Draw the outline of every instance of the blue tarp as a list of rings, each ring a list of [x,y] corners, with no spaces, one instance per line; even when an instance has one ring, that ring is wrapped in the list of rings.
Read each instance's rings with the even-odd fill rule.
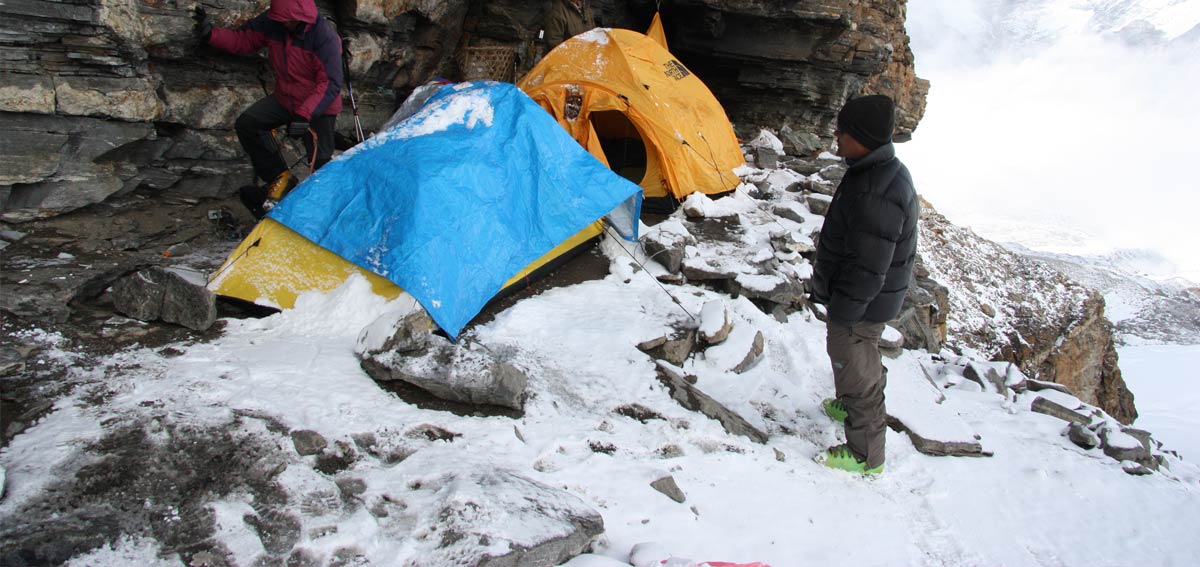
[[[636,238],[636,222],[641,188],[613,173],[569,136],[552,117],[513,85],[501,83],[463,83],[442,88],[412,117],[341,155],[302,183],[270,213],[270,217],[360,267],[391,280],[416,298],[445,332],[454,337],[516,273],[594,221],[621,207],[626,226],[615,227],[624,235]]]

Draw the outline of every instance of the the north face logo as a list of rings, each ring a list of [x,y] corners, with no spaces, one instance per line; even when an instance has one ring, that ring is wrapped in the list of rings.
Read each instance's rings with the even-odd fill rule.
[[[675,79],[680,80],[690,75],[690,72],[681,64],[673,59],[668,61],[664,65],[666,75]]]

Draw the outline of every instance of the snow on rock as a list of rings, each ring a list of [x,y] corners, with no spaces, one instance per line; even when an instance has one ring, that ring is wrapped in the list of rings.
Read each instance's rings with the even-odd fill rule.
[[[897,349],[903,347],[904,343],[904,336],[900,331],[889,325],[886,324],[880,338],[880,348]]]
[[[909,358],[885,361],[889,370],[886,388],[886,409],[891,427],[907,433],[918,451],[932,455],[981,455],[983,451],[978,434],[954,411],[955,404],[947,403],[947,398],[927,376],[919,361]]]
[[[738,213],[737,208],[729,206],[729,203],[722,198],[721,202],[717,202],[700,192],[695,192],[687,196],[680,206],[686,214],[688,218],[708,218],[712,219],[736,217]]]
[[[673,217],[639,233],[643,235],[641,240],[648,258],[660,264],[670,273],[674,274],[680,271],[685,252],[686,246],[695,244],[696,240],[688,230],[681,219]]]
[[[721,344],[730,334],[732,325],[727,308],[723,300],[714,300],[705,303],[700,314],[700,325],[699,330],[701,339],[711,345]]]
[[[769,130],[764,129],[760,129],[759,134],[746,145],[755,148],[765,148],[773,150],[779,154],[784,154],[784,149],[783,142]]]
[[[388,494],[387,498],[399,498],[412,504],[424,504],[412,510],[415,514],[411,531],[417,558],[407,564],[418,566],[505,564],[551,567],[577,555],[605,530],[601,515],[576,496],[513,472],[499,469],[458,471],[418,476],[409,481],[406,492]],[[377,497],[368,490],[367,498]]]

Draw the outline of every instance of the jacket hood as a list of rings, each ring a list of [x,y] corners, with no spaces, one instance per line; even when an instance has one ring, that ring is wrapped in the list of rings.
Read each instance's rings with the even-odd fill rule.
[[[268,15],[270,19],[281,22],[293,20],[300,21],[309,24],[315,23],[318,15],[317,9],[313,0],[272,0]]]

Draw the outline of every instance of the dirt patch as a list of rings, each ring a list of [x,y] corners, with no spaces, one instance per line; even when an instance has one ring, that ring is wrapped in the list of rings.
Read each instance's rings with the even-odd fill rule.
[[[10,567],[58,564],[126,535],[151,537],[162,544],[164,554],[179,553],[186,561],[199,552],[228,560],[228,550],[213,539],[216,518],[206,503],[238,493],[250,495],[256,513],[245,520],[255,529],[270,553],[284,555],[299,538],[298,521],[285,509],[287,494],[274,480],[289,458],[273,441],[261,436],[234,434],[238,423],[210,426],[169,424],[154,418],[116,427],[74,459],[76,471],[63,477],[5,519],[0,535],[0,564]]]

